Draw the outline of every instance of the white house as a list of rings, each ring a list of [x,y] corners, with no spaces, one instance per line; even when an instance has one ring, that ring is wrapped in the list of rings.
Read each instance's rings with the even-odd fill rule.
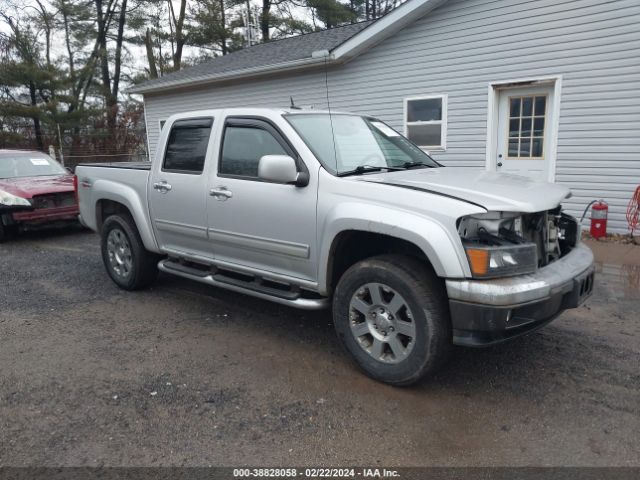
[[[567,184],[574,194],[564,207],[578,216],[592,199],[603,198],[609,205],[610,231],[627,232],[626,206],[640,180],[640,0],[410,0],[380,19],[258,45],[136,86],[130,92],[144,94],[149,151],[153,156],[161,124],[172,113],[189,110],[245,106],[287,107],[292,96],[297,104],[370,114],[398,129],[447,167],[489,169],[522,174]]]

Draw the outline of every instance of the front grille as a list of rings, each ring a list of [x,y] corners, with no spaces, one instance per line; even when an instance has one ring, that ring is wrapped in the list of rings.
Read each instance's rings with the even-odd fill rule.
[[[60,193],[33,196],[32,203],[35,209],[43,209],[73,206],[75,205],[75,196],[73,192],[64,192]]]

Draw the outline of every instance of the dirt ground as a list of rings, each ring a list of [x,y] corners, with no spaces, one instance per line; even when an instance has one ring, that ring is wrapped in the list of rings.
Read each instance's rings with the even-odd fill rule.
[[[133,293],[117,290],[104,271],[95,234],[77,231],[29,233],[0,246],[0,465],[120,466],[203,465],[307,466],[311,465],[422,466],[497,466],[510,465],[639,466],[640,458],[640,259],[639,253],[614,256],[607,245],[594,296],[583,307],[565,313],[546,328],[507,344],[483,350],[458,349],[443,371],[415,388],[399,389],[376,383],[359,372],[337,345],[328,312],[307,313],[163,275],[151,290]]]

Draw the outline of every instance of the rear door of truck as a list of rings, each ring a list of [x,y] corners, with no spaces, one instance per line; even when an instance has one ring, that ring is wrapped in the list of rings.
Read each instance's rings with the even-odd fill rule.
[[[214,142],[214,115],[199,115],[190,117],[178,118],[165,125],[160,136],[156,157],[148,186],[148,199],[154,231],[159,245],[163,251],[196,258],[211,259],[213,253],[207,238],[207,172],[212,161],[212,146]]]

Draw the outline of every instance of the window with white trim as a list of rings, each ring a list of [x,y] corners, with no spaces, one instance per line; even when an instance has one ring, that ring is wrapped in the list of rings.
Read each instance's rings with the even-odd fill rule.
[[[428,96],[405,99],[405,106],[404,110],[405,120],[405,136],[414,143],[420,147],[427,150],[446,150],[447,110],[447,95],[435,95],[433,96]]]

